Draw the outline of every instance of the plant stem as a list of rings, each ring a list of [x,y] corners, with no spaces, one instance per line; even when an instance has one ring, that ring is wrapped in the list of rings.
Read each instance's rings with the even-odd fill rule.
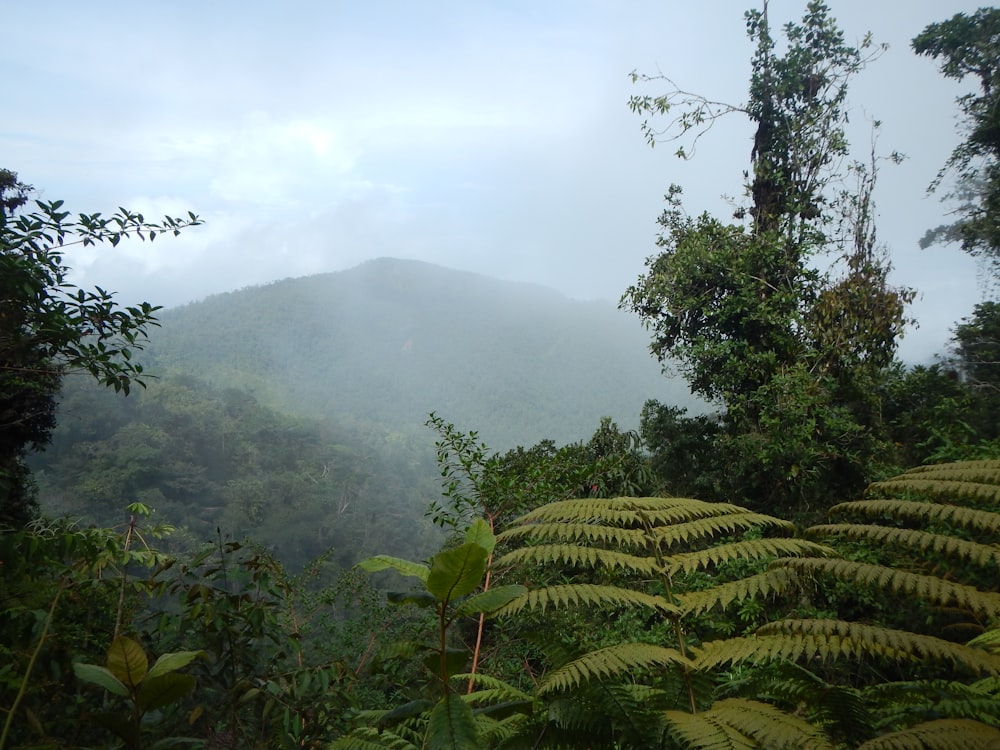
[[[30,676],[48,634],[57,604],[67,584],[65,580],[59,586],[48,611],[39,640],[31,656],[17,694],[8,712],[0,738],[0,750],[5,747],[13,720],[18,708],[26,693]]]

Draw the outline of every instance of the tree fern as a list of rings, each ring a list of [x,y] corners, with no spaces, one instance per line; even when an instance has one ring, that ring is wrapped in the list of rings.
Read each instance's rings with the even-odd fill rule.
[[[539,687],[540,695],[549,692],[570,689],[590,680],[602,678],[619,678],[630,675],[639,670],[647,669],[657,666],[689,666],[691,662],[677,650],[643,643],[622,643],[589,653],[551,672]]]
[[[678,711],[668,711],[663,714],[670,733],[675,736],[690,750],[729,750],[737,748],[787,750],[798,748],[813,750],[833,750],[833,746],[820,730],[801,718],[763,702],[735,698],[718,701],[709,710],[695,714]]]
[[[704,590],[684,593],[678,596],[682,611],[686,614],[695,614],[708,610],[717,605],[724,608],[736,601],[741,601],[752,598],[761,598],[783,593],[795,582],[795,578],[787,570],[773,569],[758,574],[713,586]]]
[[[697,647],[694,662],[698,669],[713,669],[726,664],[748,660],[754,663],[778,660],[824,662],[869,658],[900,662],[919,662],[932,661],[951,665],[972,674],[1000,675],[1000,658],[971,647],[927,635],[840,620],[818,619],[786,619],[767,624],[751,636],[704,643]]]
[[[978,615],[989,617],[1000,615],[1000,595],[992,592],[984,592],[972,586],[952,582],[936,576],[919,574],[886,566],[840,559],[802,558],[781,558],[772,563],[773,567],[791,569],[803,574],[818,576],[822,575],[878,589],[909,595],[940,605],[956,604]]]
[[[678,613],[679,609],[662,597],[620,587],[580,583],[551,586],[531,591],[514,599],[495,613],[500,616],[508,616],[526,609],[537,609],[543,611],[550,607],[555,608],[578,606],[605,607],[630,607],[640,606],[668,613]]]
[[[830,508],[829,513],[833,515],[860,515],[881,518],[889,518],[926,523],[937,522],[959,527],[975,533],[987,535],[1000,535],[1000,513],[975,509],[957,505],[908,500],[890,499],[873,499],[841,503]]]
[[[667,561],[667,570],[670,575],[697,570],[739,560],[761,560],[786,556],[840,556],[833,548],[806,540],[794,538],[763,538],[717,545],[693,552],[672,554]]]
[[[1000,745],[1000,729],[970,719],[939,719],[921,723],[900,731],[885,734],[860,745],[856,750],[996,750]]]
[[[890,545],[908,548],[922,552],[930,551],[946,556],[950,556],[982,566],[1000,563],[1000,547],[972,542],[949,535],[915,530],[873,525],[841,523],[813,526],[808,531],[810,536],[829,536],[842,535],[850,538],[867,540],[879,544]]]
[[[657,572],[656,561],[648,557],[635,555],[594,547],[564,544],[540,544],[517,549],[497,559],[494,563],[499,569],[522,563],[563,565],[578,567],[620,569],[649,575]]]

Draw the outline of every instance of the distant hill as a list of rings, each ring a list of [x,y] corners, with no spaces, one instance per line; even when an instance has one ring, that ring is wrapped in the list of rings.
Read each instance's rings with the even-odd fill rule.
[[[588,439],[603,416],[610,416],[623,428],[636,428],[641,405],[650,397],[681,406],[692,403],[683,380],[666,378],[648,352],[648,337],[636,317],[619,312],[610,302],[579,302],[540,286],[512,283],[416,261],[382,258],[342,272],[286,280],[216,296],[164,312],[144,360],[151,371],[188,373],[221,386],[246,388],[261,402],[294,414],[374,423],[394,432],[410,433],[421,428],[431,410],[464,430],[475,429],[491,448],[499,450],[551,438],[560,443]]]

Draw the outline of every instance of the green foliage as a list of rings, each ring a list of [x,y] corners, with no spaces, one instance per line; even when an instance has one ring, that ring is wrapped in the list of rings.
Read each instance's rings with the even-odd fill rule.
[[[128,394],[133,384],[145,386],[143,367],[133,356],[146,345],[148,330],[157,324],[155,307],[146,302],[133,306],[119,306],[112,293],[98,287],[89,291],[71,283],[63,254],[72,245],[88,246],[107,243],[115,246],[127,238],[152,241],[162,233],[179,234],[182,229],[202,223],[192,212],[185,218],[164,217],[160,223],[147,222],[142,215],[120,208],[113,215],[80,214],[74,220],[61,201],[37,201],[35,212],[21,212],[31,188],[18,182],[15,174],[5,169],[0,172],[0,526],[23,526],[35,511],[23,460],[26,453],[48,444],[55,422],[55,399],[65,372],[87,372],[104,385]]]
[[[150,668],[142,646],[128,637],[117,637],[107,650],[107,667],[102,667],[94,664],[76,663],[73,668],[78,679],[92,683],[125,700],[126,712],[103,711],[90,714],[88,718],[116,735],[129,750],[145,747],[146,716],[179,701],[195,689],[196,681],[191,675],[177,672],[204,654],[200,651],[180,652],[162,654]],[[155,742],[157,749],[189,744],[193,741],[189,738],[169,737]]]
[[[672,186],[661,218],[660,252],[647,260],[647,272],[623,294],[621,305],[639,315],[654,336],[650,348],[660,361],[681,371],[694,393],[723,408],[717,422],[683,419],[682,414],[661,409],[644,413],[644,429],[657,438],[655,445],[676,452],[670,440],[682,440],[696,449],[693,465],[724,467],[700,475],[671,467],[666,457],[653,460],[667,482],[682,490],[701,489],[711,498],[739,498],[756,508],[805,510],[862,489],[891,451],[877,400],[872,397],[907,322],[903,312],[914,293],[889,285],[886,252],[875,243],[873,194],[878,163],[849,162],[845,134],[847,81],[877,55],[867,37],[858,48],[848,46],[825,5],[811,1],[801,22],[785,25],[786,46],[779,54],[764,12],[747,13],[747,33],[756,44],[748,104],[724,105],[684,92],[666,78],[633,76],[636,81],[664,80],[671,89],[667,95],[632,97],[633,111],[674,117],[663,133],[642,125],[650,141],[693,135],[695,141],[723,114],[742,112],[756,128],[746,189],[747,204],[736,209],[737,223],[726,223],[706,214],[693,218],[683,212],[680,187]]]
[[[997,209],[1000,198],[1000,123],[997,104],[1000,63],[1000,48],[996,42],[1000,26],[1000,11],[994,8],[981,8],[972,14],[958,13],[949,20],[929,25],[911,41],[914,52],[940,61],[943,76],[961,81],[968,75],[978,80],[979,92],[961,95],[957,100],[965,140],[955,149],[931,186],[931,190],[939,189],[949,171],[955,174],[955,187],[943,197],[959,202],[955,212],[961,217],[955,224],[930,230],[922,241],[923,247],[937,241],[960,241],[963,250],[982,260],[991,273],[996,274],[1000,260],[1000,214]]]
[[[510,707],[509,695],[517,695],[519,704],[515,713],[526,709],[524,697],[519,691],[496,680],[488,680],[489,690],[472,692],[474,685],[482,681],[474,674],[461,676],[468,679],[469,695],[461,697],[453,690],[452,681],[472,658],[472,652],[451,645],[450,629],[458,618],[501,611],[505,605],[526,593],[524,586],[512,585],[490,588],[474,593],[483,583],[496,540],[487,522],[481,518],[473,521],[466,531],[464,544],[435,553],[428,566],[382,555],[362,562],[358,566],[371,573],[389,569],[418,580],[423,588],[389,598],[400,603],[412,603],[432,608],[437,622],[436,643],[417,647],[426,654],[424,665],[431,677],[431,689],[436,698],[413,701],[388,712],[381,712],[367,718],[375,719],[379,728],[400,724],[417,734],[420,747],[465,749],[480,747],[480,729],[485,728],[496,731],[492,718],[482,714],[478,719],[471,706],[481,702],[495,710],[499,701]],[[331,747],[344,749],[366,747],[406,747],[393,735],[372,735],[369,727],[361,726],[352,733],[336,741]]]

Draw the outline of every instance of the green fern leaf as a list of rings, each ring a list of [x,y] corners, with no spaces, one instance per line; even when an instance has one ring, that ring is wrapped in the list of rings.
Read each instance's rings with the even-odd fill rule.
[[[1000,485],[958,480],[904,476],[872,484],[866,491],[866,495],[898,495],[911,493],[924,496],[930,496],[943,501],[950,500],[967,502],[970,504],[985,507],[1000,507]]]
[[[815,558],[782,558],[772,562],[772,567],[789,568],[802,574],[823,575],[876,588],[881,588],[918,597],[937,604],[946,605],[952,602],[975,613],[989,617],[1000,615],[1000,595],[992,592],[983,592],[971,586],[951,582],[938,577],[918,574],[877,565],[846,560],[835,560]]]
[[[739,742],[750,741],[749,748],[781,748],[788,750],[795,748],[808,748],[812,750],[834,749],[832,743],[819,729],[808,722],[767,703],[741,698],[727,698],[714,704],[710,710],[697,714],[706,719],[709,726],[714,728],[725,727],[734,731],[725,733],[729,739]],[[712,744],[701,744],[703,735],[691,732],[694,723],[687,720],[690,715],[679,711],[667,711],[663,714],[668,723],[677,727],[678,732],[687,742],[689,747],[716,747],[717,740],[712,740]]]
[[[595,569],[601,567],[637,572],[649,575],[658,571],[655,559],[604,549],[563,544],[564,545],[536,545],[517,549],[495,560],[495,566],[504,567],[525,563],[542,564],[552,564],[585,567]]]
[[[994,534],[1000,533],[1000,513],[974,509],[961,506],[919,501],[889,499],[887,500],[866,500],[843,503],[833,506],[828,513],[832,515],[842,515],[855,514],[879,517],[887,517],[928,522],[932,521],[943,522],[959,526],[973,531]]]
[[[514,520],[515,525],[542,523],[597,523],[628,527],[642,526],[644,522],[675,523],[700,517],[742,511],[741,507],[723,503],[711,503],[687,498],[665,497],[649,497],[641,498],[624,497],[607,499],[583,499],[555,502],[540,507]]]
[[[689,544],[724,533],[730,534],[752,528],[777,528],[788,531],[794,531],[794,524],[771,516],[750,512],[739,512],[719,516],[709,517],[670,526],[658,527],[653,530],[654,538],[661,544],[668,547],[678,543]]]
[[[918,724],[903,730],[883,735],[860,745],[856,750],[994,750],[1000,746],[1000,729],[976,721],[965,719],[939,719]]]
[[[722,584],[703,590],[678,595],[681,608],[685,614],[695,614],[706,611],[717,605],[725,608],[734,601],[742,601],[760,596],[774,595],[785,591],[794,578],[787,570],[772,569],[753,576]]]
[[[565,584],[537,589],[515,599],[494,613],[501,616],[514,614],[524,609],[539,609],[544,612],[549,606],[556,608],[585,605],[602,607],[633,606],[642,606],[669,614],[680,614],[678,608],[661,597],[618,587],[589,584]]]
[[[736,560],[759,560],[787,556],[822,556],[839,557],[837,551],[830,547],[805,540],[792,538],[762,538],[719,545],[695,552],[674,554],[668,561],[668,572],[673,575],[681,572],[685,573]]]
[[[498,535],[498,541],[508,541],[520,539],[530,539],[542,541],[556,540],[563,542],[577,543],[581,541],[600,542],[621,548],[632,549],[644,549],[647,545],[646,533],[641,529],[627,529],[611,526],[582,523],[537,523],[520,526],[513,526]]]
[[[616,678],[629,675],[639,670],[672,665],[690,666],[691,662],[675,649],[640,643],[622,643],[591,652],[551,672],[537,689],[540,694],[569,689],[596,678]]]
[[[340,737],[326,747],[330,750],[419,750],[418,746],[388,731],[365,727],[353,730],[350,734]]]
[[[676,738],[688,750],[760,750],[759,745],[753,740],[724,722],[710,712],[692,714],[679,711],[668,711],[663,714],[669,734]]]
[[[987,565],[991,563],[1000,563],[1000,547],[972,542],[947,535],[916,530],[864,524],[825,524],[811,527],[805,531],[806,535],[814,537],[833,536],[843,536],[855,539],[866,539],[882,545],[896,545],[925,552],[929,550],[939,554],[955,557],[980,565]]]
[[[713,669],[725,664],[749,660],[754,663],[778,660],[823,662],[843,659],[854,660],[869,657],[892,661],[945,661],[977,674],[1000,674],[1000,659],[973,648],[925,635],[837,620],[789,620],[766,624],[755,635],[705,643],[698,647],[695,662],[698,669]]]

